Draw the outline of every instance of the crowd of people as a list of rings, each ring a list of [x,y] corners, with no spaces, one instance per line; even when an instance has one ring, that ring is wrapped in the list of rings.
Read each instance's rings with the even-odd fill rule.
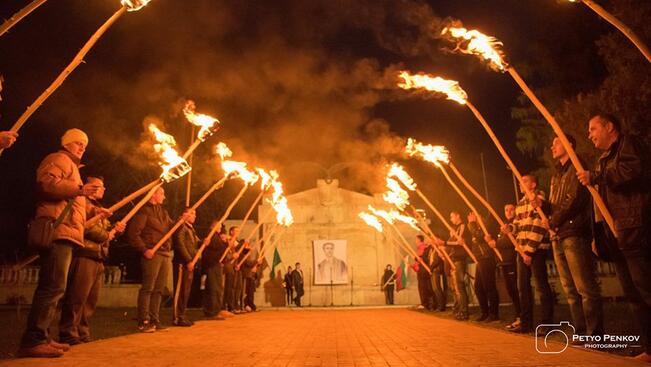
[[[205,290],[203,294],[203,312],[206,319],[224,320],[237,314],[257,311],[254,295],[262,266],[255,246],[239,238],[240,228],[235,226],[228,229],[222,226],[218,234],[207,244],[198,264],[197,252],[202,244],[193,226],[197,213],[191,208],[186,208],[181,217],[183,225],[159,247],[155,246],[175,224],[163,205],[165,201],[165,190],[159,186],[148,201],[126,225],[120,222],[112,223],[107,218],[112,214],[99,203],[105,192],[104,178],[97,174],[87,174],[84,182],[79,171],[81,161],[89,141],[88,136],[80,129],[70,129],[62,136],[60,150],[45,157],[36,170],[38,198],[35,218],[30,225],[28,240],[30,246],[39,253],[41,269],[26,326],[17,355],[21,357],[60,357],[73,345],[90,342],[92,338],[89,321],[95,311],[104,277],[104,263],[107,258],[109,242],[121,233],[136,253],[140,254],[142,281],[137,300],[137,328],[140,332],[149,333],[165,329],[159,314],[163,292],[173,271],[176,276],[172,326],[188,327],[194,324],[186,315],[195,269],[200,269],[205,278]],[[58,339],[49,333],[60,305],[61,309]],[[302,288],[302,274],[298,265],[293,280],[297,290]]]
[[[524,175],[520,188],[524,195],[518,203],[504,205],[505,224],[496,237],[484,234],[474,213],[450,212],[450,220],[454,228],[448,239],[419,236],[416,251],[421,261],[414,264],[422,307],[445,312],[447,288],[452,288],[455,300],[453,311],[458,320],[469,320],[466,271],[470,257],[476,258],[474,290],[481,312],[475,320],[484,322],[499,321],[499,298],[496,283],[496,268],[500,268],[517,317],[507,328],[511,332],[528,333],[538,324],[551,324],[554,320],[554,298],[547,276],[546,260],[551,250],[569,306],[576,334],[599,335],[604,334],[604,313],[595,266],[596,256],[614,262],[623,291],[641,328],[644,352],[637,358],[651,362],[651,249],[650,245],[651,209],[649,151],[641,139],[622,133],[619,121],[611,115],[599,114],[589,120],[589,137],[596,148],[603,151],[595,170],[577,173],[559,139],[554,140],[550,150],[556,163],[548,197],[540,190],[536,176]],[[197,265],[200,240],[193,226],[197,214],[189,207],[182,213],[183,225],[161,247],[155,246],[175,224],[164,206],[165,190],[160,186],[128,224],[112,223],[107,218],[112,214],[100,204],[105,188],[103,176],[89,173],[83,182],[79,170],[89,137],[80,129],[70,129],[62,136],[60,150],[45,157],[36,170],[38,197],[35,219],[31,223],[28,243],[40,251],[41,271],[18,354],[22,357],[59,357],[73,345],[92,341],[89,320],[97,306],[110,241],[120,233],[141,257],[142,282],[137,301],[138,331],[149,333],[165,329],[159,313],[163,291],[171,274],[176,274],[173,326],[193,326],[186,313],[195,270],[200,268],[205,280],[203,311],[206,318],[222,321],[239,313],[257,311],[254,296],[262,265],[255,247],[239,238],[240,227],[224,228],[208,243]],[[287,302],[300,307],[304,280],[300,264],[296,262],[295,269],[289,267],[284,278]],[[611,232],[593,208],[587,185],[597,186],[614,218],[616,234]],[[381,281],[388,305],[393,303],[395,275],[389,264]],[[540,298],[542,319],[534,323],[532,279]],[[60,303],[61,307],[58,342],[48,333]],[[0,148],[9,148],[18,137],[15,133],[1,132]],[[514,236],[518,245],[514,247],[508,236]],[[502,259],[496,259],[494,248],[499,250]],[[444,250],[451,261],[439,256]],[[102,219],[88,222],[94,216]]]
[[[604,335],[604,312],[596,270],[596,259],[613,262],[625,297],[630,302],[635,323],[641,326],[643,352],[635,358],[651,363],[651,173],[649,148],[640,138],[624,134],[617,118],[607,114],[597,114],[589,121],[588,136],[596,148],[603,151],[595,170],[577,172],[558,137],[552,141],[551,151],[555,164],[548,197],[539,189],[538,180],[533,174],[524,176],[520,186],[523,196],[517,203],[504,205],[504,225],[497,236],[484,235],[473,212],[464,217],[459,211],[450,212],[450,219],[454,229],[449,239],[418,237],[416,252],[430,271],[417,262],[413,266],[417,273],[421,306],[431,311],[446,311],[446,289],[450,283],[454,296],[453,313],[458,320],[469,320],[466,268],[471,254],[477,259],[474,280],[474,291],[481,311],[475,321],[490,322],[499,320],[499,298],[496,285],[496,271],[499,266],[517,318],[505,328],[515,333],[531,333],[536,325],[554,323],[554,296],[548,280],[546,261],[551,250],[577,335]],[[616,235],[611,232],[598,211],[594,209],[587,185],[596,185],[614,218]],[[532,280],[540,300],[541,319],[534,322]],[[440,256],[438,250],[447,251],[455,269]],[[499,262],[493,249],[498,249],[503,258]],[[517,249],[509,239],[510,234],[516,238]],[[571,145],[576,145],[575,139],[568,135]]]

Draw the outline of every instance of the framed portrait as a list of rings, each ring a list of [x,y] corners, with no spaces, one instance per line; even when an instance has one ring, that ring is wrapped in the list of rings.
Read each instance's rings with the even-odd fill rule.
[[[313,240],[314,277],[314,285],[344,284],[348,284],[347,247],[347,240]]]

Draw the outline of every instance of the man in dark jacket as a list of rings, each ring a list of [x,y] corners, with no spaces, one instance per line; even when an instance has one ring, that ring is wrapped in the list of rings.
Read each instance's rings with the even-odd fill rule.
[[[595,226],[595,240],[606,240],[605,248],[610,256],[610,260],[614,261],[622,288],[633,309],[633,313],[638,317],[642,331],[644,352],[635,358],[651,363],[651,179],[651,168],[648,163],[651,156],[649,148],[637,138],[621,133],[621,125],[616,117],[605,114],[601,114],[593,117],[589,122],[589,137],[597,149],[605,151],[599,160],[598,168],[593,171],[578,172],[577,176],[583,185],[597,185],[613,217],[617,237],[613,236],[602,221]]]
[[[203,253],[201,267],[203,272],[206,276],[206,284],[203,300],[203,307],[204,315],[208,318],[216,320],[222,320],[226,318],[234,316],[232,313],[226,310],[224,302],[225,297],[224,274],[224,266],[219,261],[228,247],[229,237],[224,227],[222,227],[218,235],[213,237],[210,243],[205,249]]]
[[[185,327],[192,326],[193,322],[187,319],[185,313],[189,299],[194,275],[194,267],[192,262],[198,250],[198,245],[199,239],[193,226],[196,219],[196,213],[194,209],[187,207],[183,213],[184,224],[175,232],[173,240],[174,248],[174,263],[177,270],[177,277],[180,278],[180,288],[174,291],[179,295],[174,305],[175,309],[173,313],[175,317],[172,325]]]
[[[165,199],[165,191],[161,186],[155,192],[149,201],[133,218],[128,225],[126,233],[128,241],[134,249],[141,254],[142,284],[138,296],[138,330],[142,332],[152,332],[165,329],[160,322],[159,313],[162,294],[171,272],[172,240],[168,239],[155,253],[152,249],[155,245],[170,229],[173,223],[167,211],[162,205]]]
[[[474,289],[481,311],[481,315],[475,321],[493,322],[499,320],[499,299],[495,277],[496,265],[494,253],[484,239],[484,234],[478,222],[474,212],[470,212],[467,217],[468,221],[468,230],[472,236],[471,243],[471,249],[478,261],[476,265]]]
[[[395,274],[392,268],[391,264],[388,264],[385,269],[384,273],[382,277],[382,289],[385,294],[385,303],[388,305],[394,305],[395,278]]]
[[[469,316],[468,311],[468,298],[465,281],[468,254],[462,244],[470,245],[472,240],[472,237],[459,212],[454,211],[450,213],[450,220],[453,226],[453,230],[448,241],[438,240],[437,245],[443,245],[449,248],[448,253],[455,266],[455,271],[450,271],[452,282],[454,287],[455,301],[455,307],[454,312],[456,320],[468,320]],[[459,237],[463,243],[459,242]]]
[[[104,278],[104,262],[107,258],[109,245],[113,235],[110,231],[110,222],[105,217],[84,231],[84,247],[75,249],[68,276],[68,283],[62,304],[62,311],[59,326],[59,338],[61,342],[74,345],[91,341],[89,321],[95,310]],[[99,176],[89,176],[85,183],[97,186],[98,191],[87,197],[86,209],[88,218],[101,214],[102,207],[99,202],[103,197],[105,188],[103,178]],[[116,234],[124,231],[125,225],[118,222],[113,230]]]
[[[294,287],[296,296],[294,299],[295,304],[299,307],[301,307],[301,298],[304,294],[304,278],[303,273],[300,267],[300,263],[295,263],[295,269],[292,273],[292,283]]]
[[[430,272],[419,261],[415,261],[412,268],[416,271],[419,295],[422,308],[431,311],[435,308],[434,301],[434,293],[432,287]],[[425,237],[422,235],[417,235],[416,252],[417,256],[427,264],[425,259],[429,257],[433,249],[430,248],[429,244],[425,242]]]
[[[55,316],[58,301],[64,296],[69,269],[73,255],[73,249],[84,246],[84,227],[86,220],[86,197],[93,195],[99,190],[94,184],[82,184],[79,167],[88,142],[88,137],[83,131],[76,129],[67,130],[61,139],[62,150],[47,156],[40,164],[36,173],[38,200],[35,217],[46,217],[55,220],[61,216],[62,221],[54,230],[52,248],[40,249],[41,270],[27,322],[27,326],[22,338],[17,356],[47,358],[63,356],[63,351],[69,349],[69,345],[53,342],[47,332]]]
[[[552,156],[557,162],[554,174],[551,179],[549,202],[551,212],[549,222],[542,221],[546,228],[553,232],[552,241],[554,258],[562,287],[565,292],[572,317],[573,325],[578,335],[603,335],[603,310],[600,291],[596,273],[596,260],[591,250],[590,204],[590,195],[587,189],[578,182],[576,171],[569,160],[569,156],[558,138],[554,138],[551,148]],[[573,137],[567,136],[574,148],[575,142]]]
[[[234,255],[239,248],[238,245],[239,243],[238,238],[240,231],[240,227],[234,226],[228,229],[228,247],[225,251],[227,252],[222,262],[224,275],[224,291],[223,308],[232,313],[240,313],[236,299],[237,295],[238,275],[241,276],[240,272],[235,270],[234,260],[236,261]]]
[[[284,282],[283,284],[286,291],[287,305],[289,305],[294,302],[293,301],[293,293],[292,272],[292,267],[288,266],[287,272],[284,277]]]

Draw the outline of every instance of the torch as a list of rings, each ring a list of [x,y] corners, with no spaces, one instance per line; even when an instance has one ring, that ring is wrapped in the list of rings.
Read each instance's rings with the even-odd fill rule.
[[[441,147],[440,152],[442,153],[431,162],[440,170],[450,185],[464,202],[470,210],[474,213],[477,218],[477,221],[485,237],[489,237],[489,233],[485,224],[482,218],[475,207],[463,192],[451,178],[442,163],[449,163],[449,153],[445,147]],[[409,140],[406,150],[409,155],[418,154],[418,150],[413,149],[413,140]],[[497,248],[492,248],[500,261],[503,261],[503,257]],[[398,168],[394,166],[393,168]]]
[[[153,195],[164,183],[168,183],[176,180],[188,173],[191,169],[185,160],[178,153],[174,148],[176,144],[174,137],[161,131],[156,125],[152,123],[148,127],[149,132],[154,136],[156,142],[153,146],[154,150],[160,155],[161,159],[159,164],[162,168],[162,173],[158,182],[147,193],[119,222],[125,224],[150,200]],[[114,229],[109,233],[112,235],[116,234]]]
[[[17,132],[26,122],[31,116],[45,101],[66,79],[83,61],[84,56],[88,53],[93,46],[112,24],[128,11],[131,12],[137,11],[144,7],[150,0],[121,0],[122,7],[109,18],[91,37],[73,59],[71,62],[45,90],[26,110],[12,126],[10,131]],[[0,149],[0,154],[3,152]]]
[[[386,178],[386,186],[388,190],[383,194],[383,198],[386,202],[395,206],[399,211],[401,215],[395,218],[411,226],[432,240],[436,237],[429,229],[426,224],[424,227],[430,232],[426,232],[423,226],[423,222],[416,218],[410,217],[404,212],[408,205],[417,213],[414,207],[409,204],[409,195],[400,185],[399,181],[403,183],[406,187],[413,187],[414,183],[413,180],[399,164],[393,163],[389,168]],[[433,244],[434,248],[441,257],[449,260],[451,268],[456,268],[445,252],[440,250],[437,246]]]
[[[429,238],[433,242],[432,247],[436,250],[440,257],[444,258],[448,263],[452,271],[456,271],[456,267],[444,248],[440,248],[434,243],[434,239],[438,237],[432,232],[432,231],[423,217],[414,206],[409,206],[412,210],[414,217],[418,222],[418,225],[422,233]]]
[[[472,253],[463,240],[453,229],[452,227],[445,218],[422,192],[418,189],[416,184],[409,174],[400,166],[395,164],[390,167],[389,176],[393,176],[399,179],[402,184],[410,191],[415,191],[428,206],[436,215],[439,219],[459,242],[475,263],[477,262],[476,258]],[[438,159],[431,156],[438,157],[441,153],[438,148],[437,151],[427,151],[426,154],[431,159]]]
[[[645,43],[631,29],[612,14],[607,11],[598,4],[591,0],[568,0],[571,2],[575,2],[579,1],[583,3],[608,22],[615,27],[627,37],[638,49],[649,62],[651,62],[651,52]]]
[[[378,210],[369,205],[368,210],[374,215],[383,219],[394,231],[397,235],[399,239],[398,243],[404,244],[403,246],[427,271],[431,276],[431,271],[428,265],[425,264],[423,260],[411,247],[406,239],[403,235],[393,223],[397,220],[403,221],[411,226],[418,231],[418,228],[413,224],[412,219],[414,218],[404,218],[401,214],[394,210],[390,211]]]
[[[487,60],[490,67],[494,70],[502,72],[507,71],[551,126],[554,132],[561,142],[577,172],[583,172],[585,170],[570,142],[565,134],[556,120],[519,75],[513,66],[509,65],[504,59],[503,54],[500,48],[502,44],[494,38],[485,35],[476,30],[470,30],[460,27],[445,27],[442,32],[443,35],[447,35],[454,41],[458,43],[455,50],[464,53],[477,55],[482,57]],[[617,236],[613,218],[606,205],[603,199],[594,186],[590,185],[588,189],[592,196],[597,207],[603,216],[613,234]],[[471,105],[467,105],[479,118],[478,113]]]
[[[5,33],[21,20],[39,7],[48,0],[34,0],[29,4],[16,13],[10,18],[3,23],[0,27],[0,37]]]
[[[410,246],[393,224],[390,224],[394,230],[398,233],[402,239],[399,241],[389,239],[388,232],[384,232],[383,226],[378,217],[379,216],[362,211],[358,215],[366,224],[376,229],[378,232],[387,234],[387,238],[391,244],[393,244],[396,248],[401,249],[409,255],[413,256],[421,265],[431,273],[429,270],[429,268]],[[390,222],[384,220],[388,223]]]
[[[467,93],[460,87],[458,82],[444,79],[427,75],[411,75],[404,71],[399,75],[405,82],[398,85],[403,89],[421,88],[430,91],[445,94],[449,100],[453,100],[461,104],[465,104],[473,113],[482,125],[519,182],[530,200],[534,199],[536,195],[523,184],[522,175],[504,149],[501,143],[488,123],[474,106],[470,102],[467,97]],[[413,151],[412,156],[417,154],[424,160],[434,163],[438,160],[443,153],[443,148],[439,146],[429,146],[416,142],[412,139],[409,139],[407,149]],[[535,210],[541,218],[547,219],[547,217],[540,207]]]

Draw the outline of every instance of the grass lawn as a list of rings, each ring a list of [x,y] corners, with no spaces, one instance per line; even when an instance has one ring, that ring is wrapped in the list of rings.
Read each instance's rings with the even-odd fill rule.
[[[604,301],[605,329],[607,334],[616,335],[640,335],[640,329],[632,315],[627,302],[616,302]],[[470,306],[470,321],[457,321],[460,322],[469,322],[476,326],[496,329],[507,332],[504,327],[515,320],[515,314],[512,306],[508,305],[500,306],[500,322],[476,322],[472,320],[480,315],[480,311],[478,306]],[[569,308],[566,304],[557,304],[554,309],[554,321],[568,321],[571,323]],[[642,352],[641,348],[630,347],[626,349],[619,349],[605,350],[607,352],[625,356],[631,356],[636,355]],[[455,320],[450,307],[447,312],[433,312],[422,310],[417,311],[437,317]],[[537,304],[534,308],[534,324],[540,320],[539,308]],[[555,340],[561,342],[566,342],[560,334],[556,333],[550,336],[551,340]],[[532,336],[532,349],[534,345],[533,333]]]

